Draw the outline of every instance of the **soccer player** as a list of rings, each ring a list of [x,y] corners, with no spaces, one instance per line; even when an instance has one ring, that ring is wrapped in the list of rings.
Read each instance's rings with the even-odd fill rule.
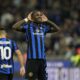
[[[0,80],[12,80],[13,76],[14,69],[13,60],[14,51],[17,55],[21,66],[20,69],[20,75],[23,76],[24,76],[25,72],[24,64],[23,63],[23,59],[22,55],[15,42],[11,40],[6,37],[7,35],[7,34],[4,30],[0,30]]]
[[[20,21],[13,25],[13,29],[25,32],[26,36],[25,35],[27,42],[28,46],[27,55],[26,70],[26,80],[47,80],[46,67],[46,60],[45,47],[44,43],[45,35],[48,31],[49,32],[59,31],[60,29],[56,24],[49,20],[48,19],[43,13],[44,12],[38,11],[34,11],[30,13],[27,18],[24,19]]]

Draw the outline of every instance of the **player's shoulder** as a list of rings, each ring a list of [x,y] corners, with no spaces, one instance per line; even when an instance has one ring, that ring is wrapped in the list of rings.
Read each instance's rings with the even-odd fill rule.
[[[43,22],[41,25],[44,29],[48,27],[48,26],[47,22]]]
[[[7,41],[11,41],[11,39],[7,38],[4,39]]]
[[[11,39],[7,38],[6,37],[6,41],[8,41],[12,43],[15,43],[15,41]]]
[[[25,26],[28,25],[32,23],[32,21],[28,21],[28,22],[21,25]]]
[[[44,27],[48,26],[47,22],[44,22],[42,23],[43,27]]]
[[[23,26],[21,28],[26,30],[27,29],[29,28],[31,23],[33,22],[30,21],[21,25]]]

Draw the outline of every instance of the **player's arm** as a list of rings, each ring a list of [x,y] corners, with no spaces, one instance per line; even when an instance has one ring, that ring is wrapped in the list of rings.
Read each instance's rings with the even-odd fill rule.
[[[23,76],[24,76],[25,72],[24,61],[23,62],[23,57],[20,50],[17,50],[15,51],[18,57],[18,59],[20,63],[21,67],[20,68],[20,75]]]
[[[58,25],[57,25],[53,22],[51,20],[47,20],[47,23],[50,24],[50,28],[51,27],[53,31],[61,31],[61,30]]]
[[[30,12],[26,18],[14,24],[12,28],[15,30],[20,31],[21,31],[21,27],[23,27],[21,25],[25,23],[28,23],[29,21],[33,21],[31,18],[31,16],[32,12]]]
[[[61,31],[61,30],[58,25],[56,25],[53,21],[49,20],[43,13],[42,20],[42,22],[46,22],[49,26],[50,25],[52,31]]]
[[[14,24],[12,28],[15,30],[20,31],[21,31],[21,27],[23,27],[21,25],[25,23],[28,23],[29,19],[28,21],[28,18],[26,18]]]

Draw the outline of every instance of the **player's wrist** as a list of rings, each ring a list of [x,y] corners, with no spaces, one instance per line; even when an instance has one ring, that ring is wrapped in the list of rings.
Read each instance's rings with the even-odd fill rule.
[[[24,64],[21,64],[20,67],[24,67]]]
[[[24,66],[21,66],[21,68],[24,68]]]
[[[23,69],[26,67],[22,66],[19,68]]]
[[[27,22],[30,20],[27,18],[25,18],[24,21]]]

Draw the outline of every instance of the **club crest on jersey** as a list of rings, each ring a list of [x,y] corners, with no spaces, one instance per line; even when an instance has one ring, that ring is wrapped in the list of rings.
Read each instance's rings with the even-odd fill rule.
[[[36,29],[36,32],[39,33],[41,31],[38,29]]]
[[[43,29],[41,26],[40,29]]]

